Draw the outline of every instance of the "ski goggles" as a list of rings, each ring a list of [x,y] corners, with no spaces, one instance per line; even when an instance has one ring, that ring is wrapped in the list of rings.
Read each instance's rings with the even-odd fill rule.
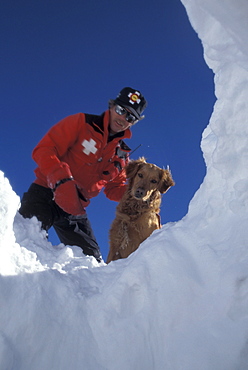
[[[118,115],[122,115],[126,114],[126,118],[125,116],[126,121],[133,124],[136,120],[137,122],[137,118],[132,114],[124,108],[123,107],[119,105],[115,105],[115,111]]]

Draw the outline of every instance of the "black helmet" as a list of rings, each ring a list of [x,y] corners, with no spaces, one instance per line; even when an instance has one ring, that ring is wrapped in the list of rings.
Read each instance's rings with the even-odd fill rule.
[[[147,102],[143,95],[137,90],[133,89],[129,87],[124,87],[120,92],[114,101],[114,103],[126,108],[139,120],[143,119],[144,117],[142,114],[145,109],[147,106]]]

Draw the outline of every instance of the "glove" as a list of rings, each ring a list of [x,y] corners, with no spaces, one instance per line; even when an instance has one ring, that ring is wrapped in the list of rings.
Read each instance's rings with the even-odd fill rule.
[[[89,204],[89,200],[86,199],[79,191],[76,183],[73,178],[68,164],[64,162],[60,162],[55,166],[47,177],[47,182],[49,187],[53,190],[54,196],[54,200],[58,206],[68,213],[74,215],[78,215],[85,214],[85,207]]]
[[[69,178],[72,178],[72,174],[70,170],[70,168],[68,164],[64,162],[59,162],[51,169],[49,174],[47,176],[47,181],[48,187],[54,190],[61,180]]]
[[[63,209],[67,213],[75,216],[85,214],[85,207],[90,203],[85,198],[80,200],[80,197],[83,197],[79,191],[75,182],[72,177],[71,178],[63,179],[58,182],[53,190],[54,194],[54,200],[59,207]]]

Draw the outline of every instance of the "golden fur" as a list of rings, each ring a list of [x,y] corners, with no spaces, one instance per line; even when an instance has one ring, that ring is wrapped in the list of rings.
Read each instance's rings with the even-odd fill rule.
[[[143,156],[137,160],[133,160],[125,167],[128,182],[127,189],[123,197],[116,208],[116,217],[111,226],[109,234],[110,244],[110,249],[107,259],[107,263],[121,258],[125,258],[135,251],[144,240],[149,237],[154,230],[161,228],[159,215],[161,200],[161,194],[165,193],[169,188],[175,184],[168,169],[162,169],[153,164],[147,163]]]

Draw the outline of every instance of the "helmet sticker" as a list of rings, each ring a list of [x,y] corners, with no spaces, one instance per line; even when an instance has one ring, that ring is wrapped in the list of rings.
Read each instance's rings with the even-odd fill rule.
[[[129,102],[132,104],[137,103],[138,105],[141,101],[140,97],[139,99],[140,93],[136,91],[134,92],[136,93],[131,93],[131,91],[128,95],[129,99],[130,97]]]

